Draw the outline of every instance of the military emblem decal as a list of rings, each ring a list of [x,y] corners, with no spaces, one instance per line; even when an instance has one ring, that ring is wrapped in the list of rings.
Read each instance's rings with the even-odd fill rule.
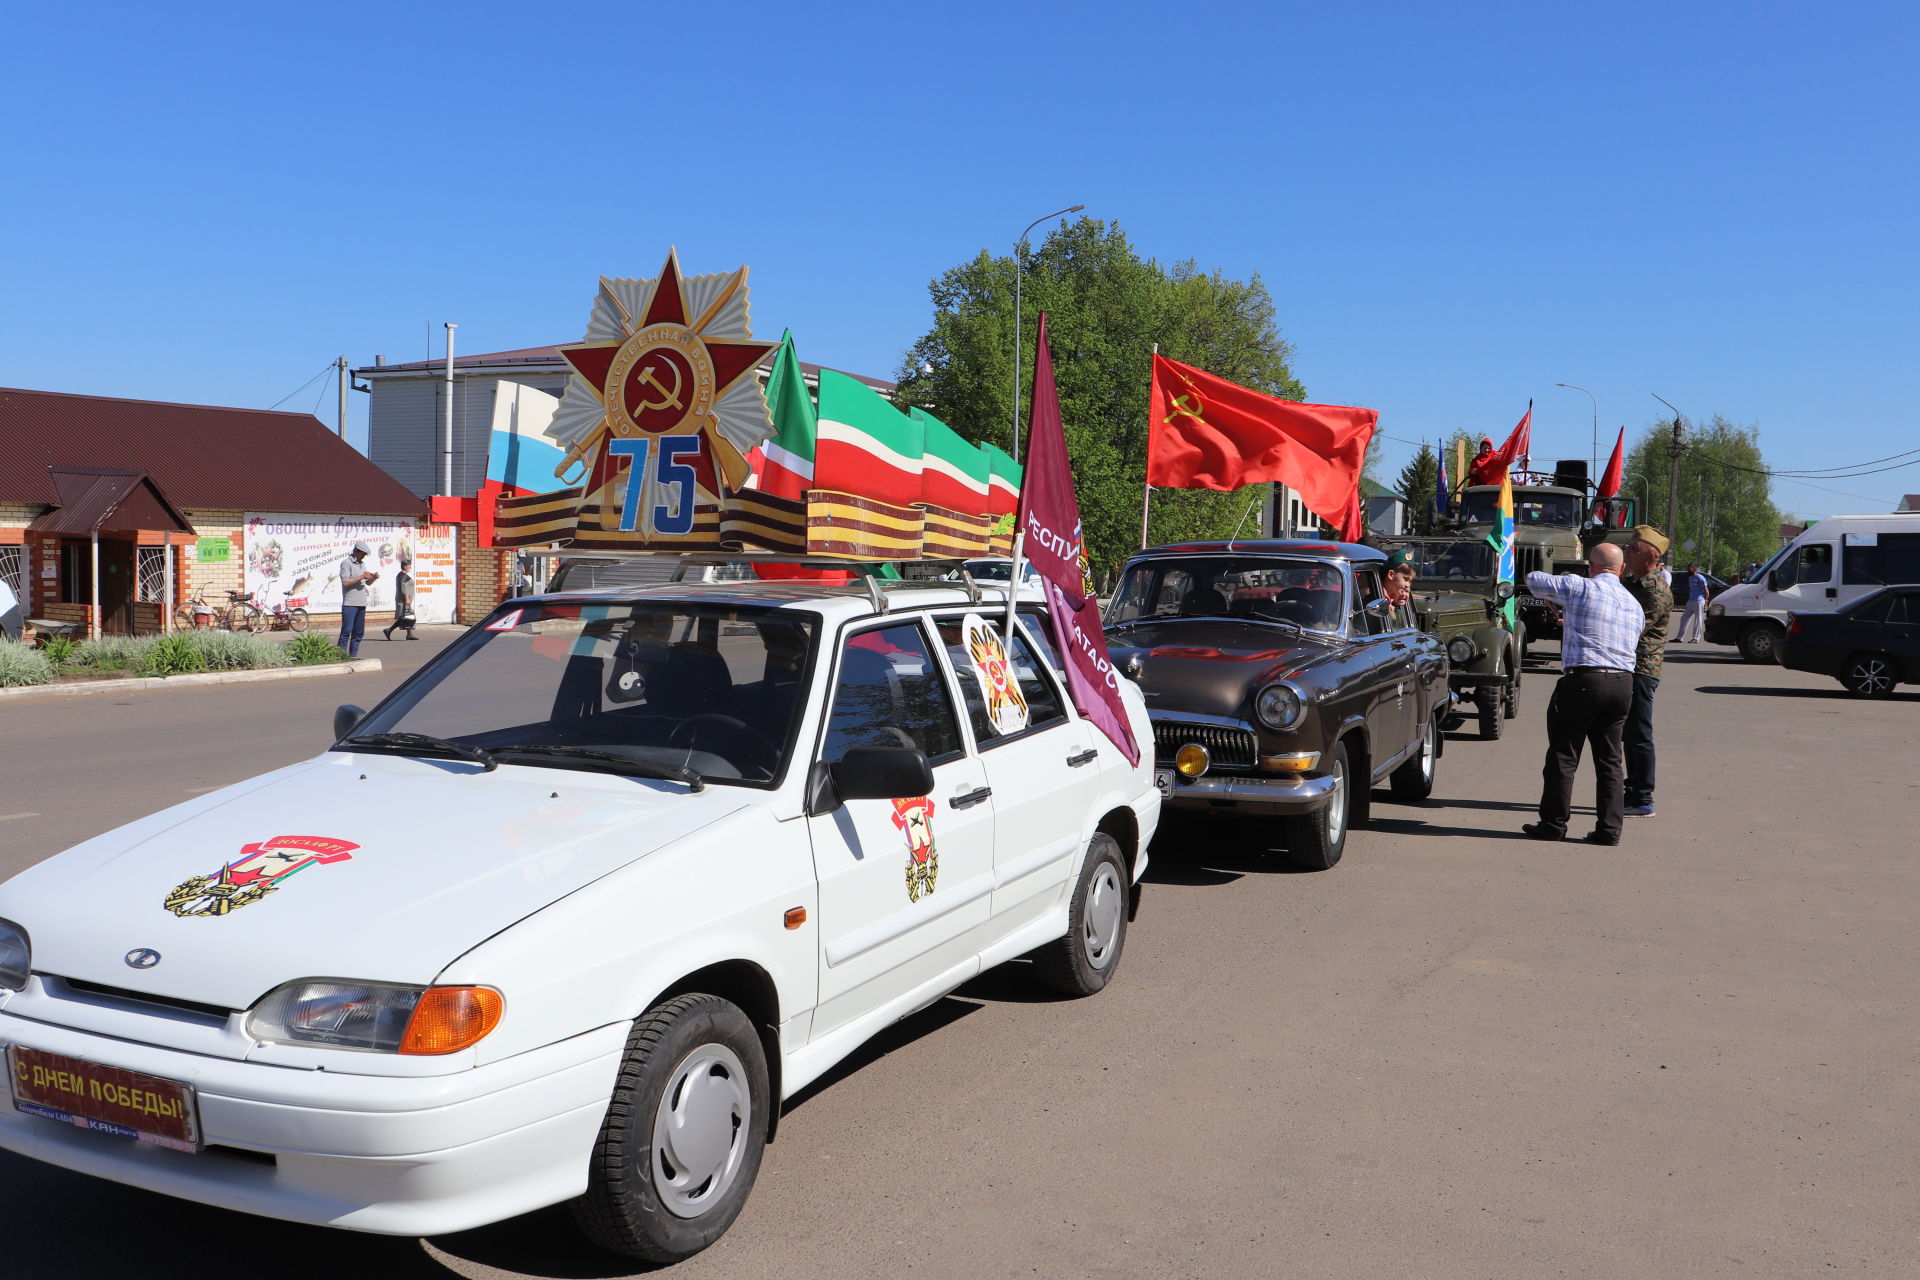
[[[911,903],[934,892],[938,871],[937,846],[932,828],[932,818],[936,805],[928,796],[894,799],[892,822],[903,832],[909,853],[905,873],[907,892]]]
[[[1031,713],[1015,677],[1005,644],[995,627],[980,615],[970,613],[963,618],[962,630],[975,677],[982,691],[989,720],[1001,735],[1019,732],[1029,727]]]
[[[309,867],[350,860],[358,844],[324,837],[284,835],[241,847],[241,857],[212,874],[193,876],[173,889],[164,900],[164,907],[176,916],[221,916],[258,901],[279,888],[287,879]]]

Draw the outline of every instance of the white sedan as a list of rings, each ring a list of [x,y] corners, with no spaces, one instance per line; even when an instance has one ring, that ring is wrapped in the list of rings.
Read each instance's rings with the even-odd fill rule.
[[[0,1146],[48,1163],[209,1204],[306,1223],[412,1236],[457,1231],[566,1201],[601,1246],[654,1262],[683,1258],[716,1241],[742,1209],[781,1104],[878,1031],[1002,960],[1033,953],[1040,978],[1066,995],[1097,992],[1117,969],[1160,806],[1148,757],[1134,766],[1068,703],[1042,609],[1025,604],[1009,652],[998,591],[769,583],[697,584],[549,596],[507,603],[369,713],[342,707],[331,750],[94,838],[0,885]],[[1153,741],[1137,690],[1122,682],[1137,742]]]

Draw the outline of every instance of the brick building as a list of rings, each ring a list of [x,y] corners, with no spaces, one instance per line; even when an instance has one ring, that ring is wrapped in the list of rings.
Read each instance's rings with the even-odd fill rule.
[[[29,617],[79,623],[90,634],[145,634],[165,629],[176,606],[194,594],[223,607],[227,590],[247,590],[247,522],[265,513],[296,518],[309,528],[383,527],[411,531],[425,514],[422,501],[308,414],[178,404],[0,388],[0,568]],[[316,626],[326,623],[323,608],[314,610]]]

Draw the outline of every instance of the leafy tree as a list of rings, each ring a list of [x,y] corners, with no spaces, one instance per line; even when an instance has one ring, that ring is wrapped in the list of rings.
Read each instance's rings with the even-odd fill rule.
[[[1630,445],[1624,468],[1622,495],[1638,500],[1639,518],[1670,534],[1674,564],[1682,567],[1694,560],[1721,577],[1732,577],[1750,561],[1766,561],[1777,548],[1780,515],[1770,499],[1770,484],[1756,426],[1738,427],[1716,413],[1709,424],[1685,432],[1679,463],[1679,500],[1677,517],[1668,510],[1672,435],[1672,421],[1657,422]]]
[[[1438,462],[1433,447],[1422,444],[1415,456],[1401,471],[1395,489],[1407,500],[1410,530],[1414,533],[1423,535],[1434,533],[1436,522],[1434,507]]]
[[[1118,224],[1084,217],[1057,227],[1028,255],[1021,287],[1021,416],[1024,423],[1030,396],[1035,323],[1047,311],[1058,391],[1091,562],[1097,575],[1108,573],[1139,545],[1152,350],[1266,393],[1299,401],[1306,393],[1289,366],[1293,348],[1280,338],[1272,300],[1258,273],[1245,281],[1202,271],[1190,259],[1167,268],[1136,253]],[[983,253],[930,281],[934,326],[904,354],[896,400],[932,412],[967,438],[1008,447],[1013,419],[1013,257]],[[1265,496],[1267,485],[1230,493],[1164,489],[1153,492],[1149,543],[1229,536],[1245,521],[1249,503]]]

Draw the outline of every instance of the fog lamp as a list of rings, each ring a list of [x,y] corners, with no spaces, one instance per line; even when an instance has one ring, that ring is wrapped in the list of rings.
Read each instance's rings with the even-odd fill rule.
[[[1174,758],[1175,768],[1181,775],[1190,779],[1204,775],[1210,767],[1210,754],[1203,746],[1193,743],[1188,743],[1179,748]]]

